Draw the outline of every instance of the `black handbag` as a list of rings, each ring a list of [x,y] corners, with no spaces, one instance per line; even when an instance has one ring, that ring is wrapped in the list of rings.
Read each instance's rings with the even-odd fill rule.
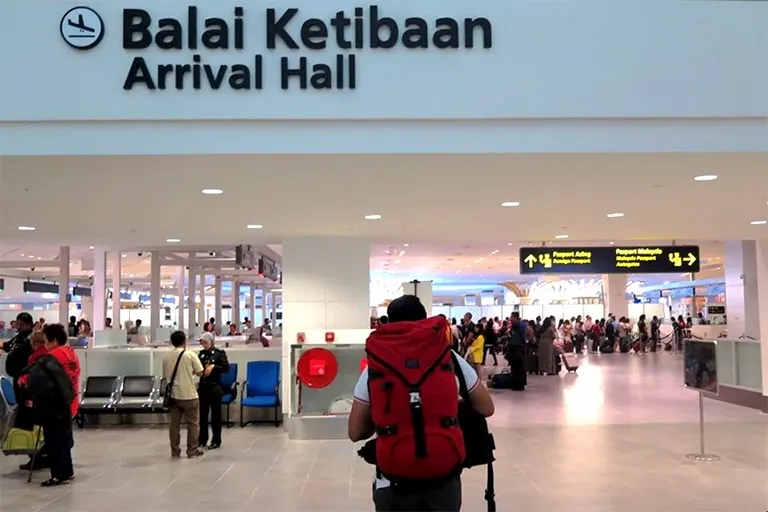
[[[186,351],[185,348],[179,355],[176,361],[172,375],[170,381],[166,385],[163,396],[163,408],[169,408],[173,404],[172,395],[172,389],[177,373],[180,361]]]

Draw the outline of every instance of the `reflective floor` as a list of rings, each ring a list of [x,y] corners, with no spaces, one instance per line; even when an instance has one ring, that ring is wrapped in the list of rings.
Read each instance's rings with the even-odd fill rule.
[[[497,442],[496,486],[499,511],[639,512],[656,511],[747,512],[768,510],[768,418],[755,411],[706,400],[708,450],[723,456],[720,462],[700,463],[687,460],[685,454],[699,450],[697,394],[680,387],[680,359],[668,354],[629,355],[615,354],[584,359],[577,375],[531,378],[526,392],[496,392],[497,414],[491,421]],[[140,511],[144,512],[222,510],[229,512],[261,510],[276,511],[303,510],[370,511],[371,468],[356,457],[353,445],[346,442],[289,442],[282,430],[270,426],[226,429],[222,449],[195,460],[170,460],[164,429],[128,430],[106,429],[76,432],[76,482],[64,487],[44,490],[36,485],[44,475],[38,474],[33,484],[25,484],[25,475],[16,470],[19,458],[0,457],[0,511],[7,512],[62,511]],[[484,471],[480,469],[464,473],[464,511],[483,511]]]

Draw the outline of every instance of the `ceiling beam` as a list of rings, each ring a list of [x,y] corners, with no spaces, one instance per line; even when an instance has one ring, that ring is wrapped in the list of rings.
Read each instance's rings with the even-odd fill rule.
[[[0,268],[9,268],[26,269],[34,267],[35,268],[59,268],[60,264],[56,261],[27,260],[21,260],[19,261],[0,261]]]

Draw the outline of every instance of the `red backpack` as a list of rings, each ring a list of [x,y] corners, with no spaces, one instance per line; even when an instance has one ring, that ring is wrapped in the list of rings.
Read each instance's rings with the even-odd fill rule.
[[[459,474],[465,458],[464,438],[458,420],[459,397],[451,354],[451,347],[447,321],[441,317],[434,317],[422,321],[385,324],[370,335],[365,345],[368,357],[369,387],[372,417],[376,430],[376,465],[383,475],[394,482],[400,482],[449,479]]]

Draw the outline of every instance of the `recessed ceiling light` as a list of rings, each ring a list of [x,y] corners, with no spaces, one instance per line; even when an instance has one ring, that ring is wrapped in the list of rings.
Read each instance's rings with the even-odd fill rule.
[[[610,213],[606,215],[606,217],[611,218],[617,218],[624,217],[625,214],[624,213],[616,212],[614,213]]]
[[[32,259],[35,257],[32,255],[27,256],[31,259]]]
[[[512,246],[513,244],[514,243],[511,242],[507,243],[507,246]]]
[[[499,250],[498,249],[493,251],[489,254],[492,256],[495,255],[499,253]]]
[[[89,249],[92,250],[94,249],[94,246],[89,246]]]
[[[699,175],[694,177],[695,182],[696,181],[713,181],[719,178],[718,177],[717,175]]]
[[[569,235],[565,234],[560,234],[555,236],[556,239],[565,239],[569,238]]]
[[[402,245],[405,247],[409,247],[411,245],[407,243],[406,243]]]
[[[169,238],[165,240],[167,241],[165,242],[170,243],[180,243],[181,241],[180,239],[176,238]]]
[[[484,259],[482,256],[480,259],[479,257],[476,261],[475,259],[475,263],[479,263],[483,261]]]
[[[616,243],[612,241],[609,242],[610,245],[614,245]]]
[[[520,202],[514,201],[505,201],[507,202],[502,202],[501,205],[503,207],[516,207],[520,206]]]
[[[126,258],[127,256],[127,254],[121,254],[122,259],[123,258]]]
[[[379,220],[383,217],[381,215],[375,214],[370,214],[363,217],[367,220]]]
[[[21,253],[20,256],[23,257],[26,255],[23,253]]]
[[[764,220],[756,220],[749,223],[752,225],[763,225],[768,224],[768,221]]]
[[[202,194],[207,195],[218,195],[223,194],[223,190],[219,189],[211,188],[210,189],[206,188],[207,189],[202,189]]]
[[[37,258],[38,260],[42,260],[42,257],[38,256]]]
[[[263,225],[259,224],[249,224],[248,226],[247,224],[247,229],[262,229],[263,227]]]
[[[21,231],[35,231],[36,228],[33,226],[18,226],[18,230]]]

